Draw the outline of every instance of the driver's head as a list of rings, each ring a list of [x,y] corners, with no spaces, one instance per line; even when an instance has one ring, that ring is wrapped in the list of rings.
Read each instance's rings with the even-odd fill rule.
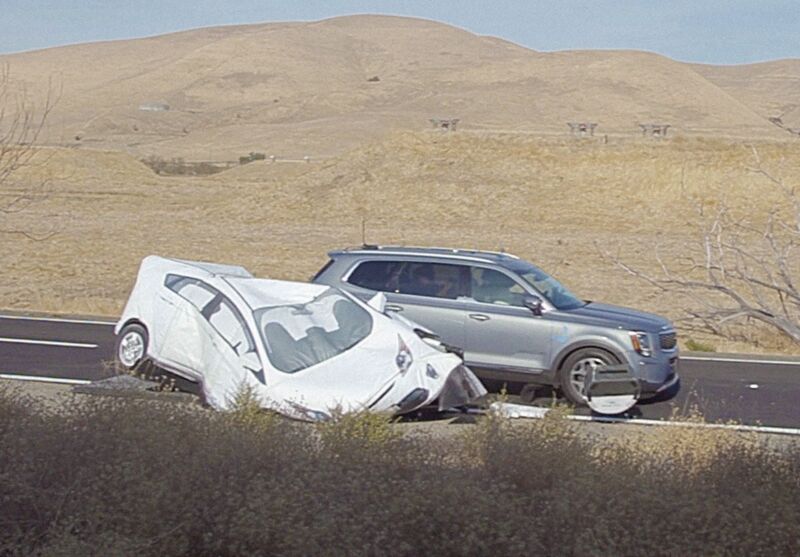
[[[422,266],[418,267],[414,275],[416,280],[421,283],[426,284],[433,282],[434,276],[433,269],[429,266]]]

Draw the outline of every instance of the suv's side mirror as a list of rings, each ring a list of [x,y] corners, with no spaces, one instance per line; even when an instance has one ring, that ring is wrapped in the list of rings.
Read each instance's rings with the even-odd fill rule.
[[[530,309],[533,314],[537,316],[542,316],[543,306],[542,300],[540,297],[533,295],[527,295],[523,300],[523,304],[526,308]]]

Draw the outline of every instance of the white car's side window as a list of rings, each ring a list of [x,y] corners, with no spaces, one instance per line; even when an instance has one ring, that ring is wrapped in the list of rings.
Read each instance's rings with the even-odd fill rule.
[[[200,311],[215,297],[216,291],[207,286],[197,279],[189,277],[184,277],[176,275],[168,275],[164,285],[191,303]]]
[[[214,288],[195,278],[176,275],[166,275],[165,286],[191,303],[209,322],[212,326],[235,351],[239,355],[255,350],[255,346],[242,318],[230,301]]]
[[[209,317],[209,322],[230,345],[241,355],[254,349],[245,328],[236,311],[228,300],[223,298],[220,302],[218,308]]]
[[[185,298],[197,308],[201,309],[213,299],[214,293],[205,288],[201,284],[187,283],[178,293]]]

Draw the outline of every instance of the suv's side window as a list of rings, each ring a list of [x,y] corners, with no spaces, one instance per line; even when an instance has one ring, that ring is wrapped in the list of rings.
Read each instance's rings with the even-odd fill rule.
[[[479,302],[515,306],[522,306],[526,292],[519,284],[510,277],[496,270],[477,267],[470,268],[472,298]]]
[[[399,279],[400,275],[403,270],[403,262],[393,261],[368,261],[362,263],[352,272],[347,280],[351,284],[372,290],[387,292],[399,292]]]
[[[450,299],[469,295],[469,268],[463,265],[431,263],[407,261],[369,261],[360,264],[351,274],[347,280],[351,284],[372,290]]]
[[[401,276],[400,293],[440,298],[453,299],[468,295],[468,268],[462,265],[429,263],[407,262],[406,268]]]

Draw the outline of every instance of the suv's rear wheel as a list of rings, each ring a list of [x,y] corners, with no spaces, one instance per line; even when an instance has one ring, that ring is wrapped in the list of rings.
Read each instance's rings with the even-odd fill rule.
[[[592,370],[602,366],[618,364],[618,359],[608,351],[597,348],[583,348],[576,351],[563,361],[559,374],[559,381],[564,396],[576,405],[585,405],[587,401],[584,392],[584,381],[587,374]]]

